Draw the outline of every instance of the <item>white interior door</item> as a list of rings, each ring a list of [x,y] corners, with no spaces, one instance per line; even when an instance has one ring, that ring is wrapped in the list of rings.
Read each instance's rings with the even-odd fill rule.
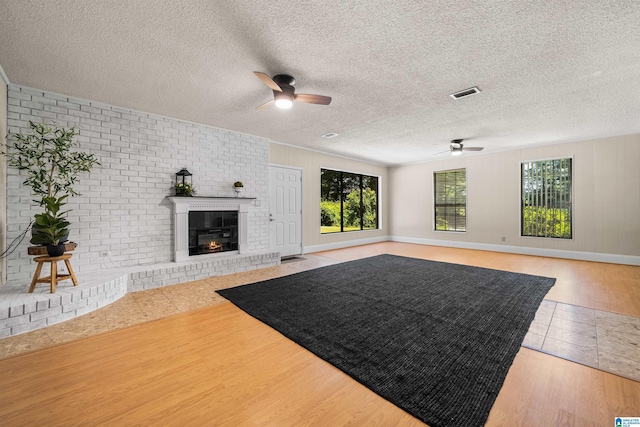
[[[270,215],[270,249],[274,251],[280,251],[282,257],[302,254],[302,203],[301,199],[302,185],[302,170],[276,166],[269,166],[269,179],[270,197],[269,201]]]

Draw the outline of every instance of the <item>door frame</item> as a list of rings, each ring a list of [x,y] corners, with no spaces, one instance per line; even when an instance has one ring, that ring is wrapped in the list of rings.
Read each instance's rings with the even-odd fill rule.
[[[300,170],[300,201],[301,205],[300,218],[300,228],[301,226],[300,235],[300,254],[303,255],[305,254],[304,235],[304,174],[304,168],[294,166],[272,163],[268,163],[268,168],[272,167],[289,169],[296,170]],[[268,223],[270,228],[269,233],[269,250],[271,250],[271,222]],[[271,191],[271,183],[269,180],[269,205],[271,201],[270,199]],[[268,210],[271,212],[271,205]]]

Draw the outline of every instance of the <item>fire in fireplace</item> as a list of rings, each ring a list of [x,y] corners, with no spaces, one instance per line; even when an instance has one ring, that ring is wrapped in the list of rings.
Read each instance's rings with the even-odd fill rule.
[[[210,253],[214,252],[218,252],[223,250],[223,245],[219,244],[214,241],[211,241],[208,246],[209,250]]]
[[[238,211],[189,211],[189,254],[190,256],[238,250]]]

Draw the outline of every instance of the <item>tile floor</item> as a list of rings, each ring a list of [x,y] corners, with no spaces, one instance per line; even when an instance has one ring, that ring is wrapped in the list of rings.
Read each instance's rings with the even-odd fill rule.
[[[523,346],[629,378],[640,382],[640,318],[551,301],[544,299],[523,342]]]
[[[0,340],[0,358],[3,358],[155,319],[224,302],[226,300],[217,294],[215,290],[282,276],[337,263],[342,261],[318,255],[308,255],[284,261],[278,266],[221,276],[129,294],[107,306],[77,318],[41,329]],[[544,300],[540,307],[524,341],[523,346],[632,379],[640,382],[640,318],[591,309],[583,307]]]

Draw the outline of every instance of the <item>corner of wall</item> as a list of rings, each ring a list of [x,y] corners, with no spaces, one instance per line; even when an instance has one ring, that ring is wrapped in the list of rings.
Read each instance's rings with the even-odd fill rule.
[[[0,253],[5,253],[7,245],[7,169],[5,156],[0,156]],[[0,146],[4,147],[6,143],[7,127],[8,86],[9,81],[0,64],[0,67],[0,99]],[[0,286],[5,284],[7,280],[7,271],[6,258],[2,257],[0,260]]]

